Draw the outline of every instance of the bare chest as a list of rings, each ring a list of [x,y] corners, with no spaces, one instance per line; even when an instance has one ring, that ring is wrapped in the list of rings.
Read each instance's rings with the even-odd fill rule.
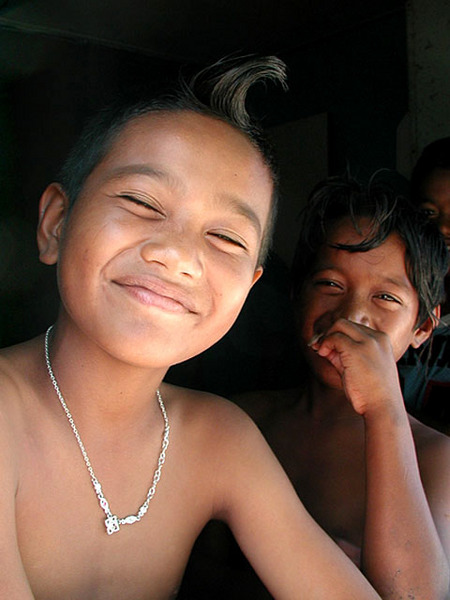
[[[27,454],[16,503],[18,542],[24,566],[36,599],[111,600],[160,600],[175,597],[193,544],[201,529],[209,518],[208,498],[198,490],[202,477],[200,473],[183,469],[176,443],[168,452],[154,496],[149,503],[148,510],[138,523],[121,525],[119,532],[108,535],[105,525],[105,516],[93,487],[90,476],[76,442],[69,438],[68,443],[54,444],[50,448],[45,444],[38,444]],[[99,463],[92,462],[112,512],[120,517],[136,513],[144,501],[152,482],[158,454],[158,446],[149,455],[152,459],[134,456],[118,461],[116,456]]]
[[[333,537],[343,539],[360,546],[362,535],[365,505],[365,473],[364,440],[358,429],[354,430],[350,427],[339,429],[312,427],[306,423],[300,427],[281,423],[272,429],[268,436],[269,441],[291,480],[299,496],[307,509],[319,524]]]

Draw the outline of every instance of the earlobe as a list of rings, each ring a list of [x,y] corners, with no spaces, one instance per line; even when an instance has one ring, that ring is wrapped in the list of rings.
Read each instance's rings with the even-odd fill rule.
[[[431,336],[433,331],[436,327],[439,321],[440,315],[440,306],[438,306],[433,309],[433,314],[429,317],[414,331],[413,338],[411,345],[414,348],[418,348]]]
[[[69,206],[68,200],[60,185],[56,183],[51,183],[45,190],[40,200],[39,207],[39,222],[37,232],[37,240],[39,252],[39,257],[42,262],[49,265],[57,263],[58,258],[59,246],[64,222]]]

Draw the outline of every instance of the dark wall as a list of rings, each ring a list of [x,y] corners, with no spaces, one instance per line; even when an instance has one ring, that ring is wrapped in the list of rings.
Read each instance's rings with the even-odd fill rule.
[[[290,67],[289,79],[290,93],[278,98],[277,119],[281,122],[309,116],[320,113],[327,113],[329,122],[329,164],[330,174],[342,173],[348,164],[355,173],[364,179],[380,168],[396,169],[396,129],[408,110],[408,78],[406,16],[404,10],[397,10],[385,16],[302,47],[300,39],[298,50],[283,56]]]

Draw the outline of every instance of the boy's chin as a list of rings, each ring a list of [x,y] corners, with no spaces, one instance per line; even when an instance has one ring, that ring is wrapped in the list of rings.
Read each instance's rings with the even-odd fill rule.
[[[335,389],[342,389],[342,380],[336,368],[325,358],[321,357],[307,346],[303,348],[303,355],[310,371],[312,375],[321,385]]]
[[[314,375],[315,379],[324,387],[334,390],[339,391],[343,391],[343,384],[342,379],[335,367],[325,359],[321,359],[320,364],[318,365],[313,365],[312,368]]]

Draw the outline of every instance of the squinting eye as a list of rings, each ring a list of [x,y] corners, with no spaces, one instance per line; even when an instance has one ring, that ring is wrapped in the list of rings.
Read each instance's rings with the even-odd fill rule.
[[[133,196],[124,194],[119,196],[137,205],[147,209],[154,212],[159,212],[155,207],[148,203]]]
[[[246,249],[245,245],[237,239],[229,237],[228,235],[220,233],[213,233],[209,235],[211,235],[216,238],[230,244],[241,248]]]

